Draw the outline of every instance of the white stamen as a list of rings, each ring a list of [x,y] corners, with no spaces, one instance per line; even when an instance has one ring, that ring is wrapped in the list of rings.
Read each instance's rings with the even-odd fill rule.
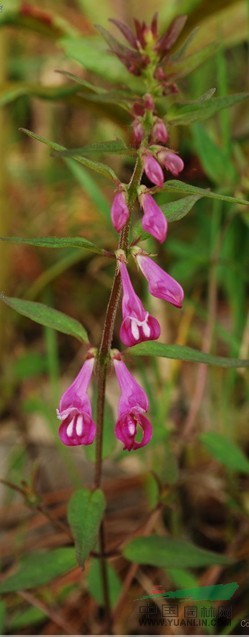
[[[134,423],[133,422],[129,422],[128,426],[128,430],[130,434],[130,435],[134,435],[136,431],[136,427]]]
[[[136,319],[132,319],[131,324],[131,331],[133,336],[135,340],[138,340],[139,338],[138,321]]]
[[[146,337],[150,337],[151,331],[151,330],[147,322],[148,321],[144,321],[143,326],[143,332]]]
[[[129,317],[131,321],[131,331],[134,338],[137,342],[139,339],[139,331],[138,327],[142,327],[142,330],[145,336],[149,338],[151,334],[151,329],[148,324],[147,321],[148,321],[149,313],[147,312],[143,321],[139,321],[139,320],[133,317]]]
[[[67,435],[69,438],[73,436],[73,419],[69,424],[66,430]]]
[[[80,416],[77,418],[76,427],[76,433],[79,437],[80,436],[83,434],[83,418],[84,417]]]

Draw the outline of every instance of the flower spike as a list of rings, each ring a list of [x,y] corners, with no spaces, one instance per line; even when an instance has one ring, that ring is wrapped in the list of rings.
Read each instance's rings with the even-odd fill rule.
[[[147,280],[149,284],[149,292],[156,297],[167,301],[174,306],[181,308],[184,296],[183,290],[180,284],[167,273],[159,266],[147,255],[137,250],[133,249],[133,254],[137,262],[139,267]]]
[[[160,326],[158,321],[146,311],[134,290],[129,276],[127,268],[124,262],[120,261],[119,265],[123,290],[122,309],[123,320],[120,331],[120,337],[122,342],[127,346],[132,346],[138,343],[149,340],[156,340],[160,335]]]
[[[145,417],[144,413],[147,412],[149,406],[147,396],[142,388],[133,377],[120,357],[113,358],[113,362],[121,392],[118,409],[118,420],[115,427],[115,435],[124,445],[124,450],[135,450],[144,446],[151,440],[152,434],[152,426],[149,420]],[[135,439],[139,433],[139,429],[142,429],[142,438],[140,442]]]
[[[68,446],[88,445],[93,442],[96,432],[96,426],[92,419],[92,413],[91,404],[87,392],[94,366],[94,356],[85,361],[79,373],[69,388],[64,393],[61,398],[57,412],[57,416],[62,422],[59,429],[59,435],[62,442]]]

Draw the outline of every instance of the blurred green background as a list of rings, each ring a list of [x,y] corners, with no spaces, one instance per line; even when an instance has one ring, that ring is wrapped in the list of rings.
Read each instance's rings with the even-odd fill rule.
[[[110,16],[132,24],[132,16],[148,20],[158,10],[161,33],[176,15],[188,13],[184,36],[197,29],[187,51],[190,56],[209,44],[209,54],[206,60],[179,82],[180,98],[192,102],[214,87],[218,96],[249,91],[248,67],[249,61],[248,39],[249,5],[248,1],[178,0],[157,1],[143,0],[102,0],[101,4],[91,0],[27,2],[2,0],[0,16],[0,235],[27,237],[42,236],[83,236],[110,250],[116,249],[117,237],[110,224],[109,213],[114,188],[73,160],[53,157],[46,146],[26,137],[18,128],[23,127],[69,148],[120,137],[129,143],[131,132],[129,114],[117,104],[95,103],[87,93],[58,70],[78,75],[84,80],[103,87],[110,86],[112,63],[104,68],[92,53],[96,22],[107,27]],[[248,376],[244,370],[228,370],[159,359],[144,366],[137,358],[136,373],[149,395],[155,436],[149,448],[132,455],[123,454],[113,435],[117,388],[113,376],[109,377],[104,450],[106,459],[104,488],[110,501],[108,536],[111,547],[125,539],[146,517],[157,501],[158,481],[164,490],[165,508],[155,532],[188,539],[208,550],[234,555],[232,563],[225,566],[211,565],[201,569],[140,569],[131,591],[134,597],[147,594],[156,582],[166,588],[235,581],[239,584],[230,628],[221,620],[216,630],[243,633],[240,622],[248,613],[248,535],[249,491]],[[56,408],[61,391],[72,381],[80,366],[85,352],[68,337],[40,327],[1,305],[0,330],[1,378],[0,382],[1,440],[1,478],[11,484],[0,487],[2,528],[0,537],[3,572],[31,550],[60,548],[69,542],[59,523],[65,521],[67,499],[76,485],[91,484],[94,450],[63,448],[57,437]],[[161,265],[182,284],[186,295],[182,312],[148,297],[141,278],[132,270],[133,285],[162,324],[162,342],[177,343],[219,355],[248,358],[249,341],[248,288],[248,207],[201,198],[187,217],[169,226],[169,235],[163,247],[147,242],[147,249],[157,254]],[[98,345],[113,274],[113,262],[77,249],[52,250],[0,243],[0,290],[9,295],[44,302],[83,322],[94,345]],[[182,178],[185,182],[231,196],[249,199],[249,119],[248,100],[221,112],[210,119],[189,125],[170,128],[170,145],[180,152],[186,165]],[[4,631],[9,633],[68,634],[93,632],[101,621],[96,605],[102,602],[94,559],[83,574],[77,569],[33,593],[19,592],[5,596],[0,609]],[[142,633],[127,597],[117,618],[117,630],[123,633]],[[117,602],[128,565],[119,558],[111,575],[113,605]],[[109,156],[105,159],[125,183],[131,175],[132,161],[121,156]],[[72,50],[72,39],[82,37],[89,52],[83,67]],[[49,509],[57,521],[57,529],[50,523],[41,508]],[[120,346],[118,321],[113,345]],[[164,192],[157,201],[171,201]],[[82,614],[82,602],[90,608]],[[212,633],[212,627],[202,633]]]

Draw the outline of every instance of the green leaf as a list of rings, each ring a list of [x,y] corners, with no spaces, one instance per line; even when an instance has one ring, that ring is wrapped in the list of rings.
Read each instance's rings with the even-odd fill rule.
[[[101,578],[100,561],[96,559],[92,559],[89,570],[87,579],[88,583],[88,587],[90,592],[92,596],[97,602],[99,606],[104,606],[103,590]],[[107,564],[107,572],[109,589],[110,597],[110,603],[112,608],[115,606],[122,591],[122,584],[120,579],[111,565]]]
[[[236,472],[249,474],[249,461],[241,449],[236,444],[220,433],[208,431],[210,432],[205,432],[200,435],[200,439],[210,454],[217,460],[229,469]]]
[[[179,79],[187,76],[205,62],[216,53],[219,47],[217,43],[214,42],[189,55],[182,59],[177,61],[170,65],[169,69],[175,78]],[[177,56],[177,50],[175,54]]]
[[[0,593],[5,593],[14,592],[25,589],[29,589],[44,585],[53,580],[57,577],[69,571],[77,566],[75,558],[75,552],[73,547],[71,548],[61,548],[49,551],[50,552],[41,552],[33,553],[24,558],[19,565],[17,572],[10,576],[0,583]]]
[[[240,103],[249,97],[249,93],[247,92],[233,95],[221,96],[210,99],[210,100],[195,104],[179,105],[175,105],[170,108],[167,114],[167,119],[171,124],[184,125],[188,125],[199,120],[204,120],[212,116],[216,113],[225,108],[227,108]]]
[[[183,198],[179,200],[164,204],[161,204],[160,207],[169,222],[177,221],[181,219],[187,215],[191,210],[197,201],[202,198],[202,195],[192,195]]]
[[[90,241],[81,237],[40,237],[33,238],[11,237],[0,237],[0,241],[6,241],[11,243],[31,245],[39,247],[50,248],[67,248],[71,247],[78,248],[83,248],[91,252],[102,254],[105,252],[94,244]]]
[[[96,95],[101,95],[102,93],[106,93],[104,89],[92,84],[84,79],[71,73],[68,71],[62,70],[58,70],[57,68],[56,72],[62,75],[63,75],[69,79],[92,92],[98,94]]]
[[[114,233],[114,229],[111,222],[110,209],[110,204],[108,200],[103,193],[96,182],[95,178],[84,167],[73,160],[65,157],[65,163],[77,181],[93,202],[98,212],[102,214],[109,227],[113,234]]]
[[[84,563],[90,552],[95,547],[101,522],[105,508],[105,498],[103,492],[99,489],[92,491],[85,489],[78,489],[70,499],[68,507],[68,520],[74,536],[76,549],[77,560],[80,566],[84,567]]]
[[[14,101],[21,96],[26,95],[50,101],[63,100],[76,94],[78,91],[77,87],[70,85],[54,86],[44,86],[37,84],[33,84],[26,82],[9,82],[2,85],[0,91],[0,106],[3,106]]]
[[[65,157],[83,156],[89,154],[101,154],[105,153],[110,154],[130,154],[135,155],[136,151],[133,147],[128,147],[123,140],[119,139],[115,140],[93,143],[80,148],[71,149],[64,151],[59,151],[55,154],[60,156]]]
[[[37,302],[29,301],[13,297],[9,297],[1,294],[0,299],[10,307],[20,314],[23,315],[40,324],[54,329],[63,333],[73,336],[82,342],[88,342],[88,336],[83,326],[76,320],[59,311]]]
[[[237,203],[241,205],[249,205],[249,201],[241,199],[242,198],[233,197],[213,192],[209,190],[190,185],[178,180],[170,180],[165,182],[164,186],[160,189],[156,187],[152,188],[150,192],[154,193],[160,190],[160,193],[164,191],[173,192],[177,192],[183,194],[199,195],[202,197],[204,197],[224,201],[231,203]]]
[[[125,84],[134,90],[136,94],[138,90],[138,83],[136,78],[130,74],[116,56],[107,50],[107,44],[98,36],[89,36],[91,37],[65,38],[61,39],[60,43],[67,56],[78,62],[89,71],[99,76],[110,83]],[[144,89],[143,81],[140,79],[141,92]]]
[[[6,613],[6,609],[5,604],[1,599],[0,602],[0,635],[3,635],[4,633],[5,619]]]
[[[115,182],[119,181],[117,177],[112,169],[106,165],[99,162],[96,162],[89,159],[77,156],[73,156],[72,159],[74,159],[86,167],[94,171]],[[48,140],[40,136],[35,134],[27,129],[22,128],[19,130],[26,134],[30,137],[45,144],[55,151],[63,151],[70,150],[58,144]]]
[[[230,560],[225,556],[218,554],[199,547],[185,540],[163,537],[157,535],[153,535],[148,537],[138,537],[126,545],[123,551],[124,556],[129,560],[138,564],[142,564],[174,569],[177,568],[195,568],[217,564],[229,564]]]
[[[231,158],[231,154],[226,147],[218,146],[210,136],[206,129],[200,124],[194,124],[192,129],[194,140],[194,145],[205,172],[208,177],[217,184],[221,186],[234,184],[236,181],[236,171]]]
[[[25,627],[29,626],[29,627],[35,624],[40,623],[47,617],[46,613],[38,608],[33,607],[31,606],[22,611],[15,614],[8,622],[8,627],[14,630],[19,630]]]
[[[236,359],[216,356],[199,351],[187,346],[175,345],[166,345],[162,343],[154,342],[144,342],[127,349],[125,353],[141,356],[154,356],[186,361],[190,362],[201,363],[217,366],[230,368],[249,367],[249,359]]]

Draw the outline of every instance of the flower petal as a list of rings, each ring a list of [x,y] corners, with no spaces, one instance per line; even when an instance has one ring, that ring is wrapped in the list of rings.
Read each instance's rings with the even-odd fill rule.
[[[167,301],[177,307],[182,307],[182,304],[184,296],[184,292],[180,284],[167,273],[148,256],[137,253],[135,257],[141,270],[149,284],[149,292],[156,297]]]
[[[140,200],[144,213],[142,223],[143,230],[147,232],[157,239],[161,243],[165,241],[167,233],[167,229],[168,225],[165,216],[160,208],[149,193],[144,193],[140,196]]]
[[[132,375],[122,360],[116,359],[114,357],[113,361],[115,370],[120,388],[121,394],[119,401],[119,417],[131,409],[136,408],[137,410],[148,411],[149,405],[147,396],[145,392]]]
[[[115,434],[118,439],[124,444],[124,449],[129,451],[138,449],[144,446],[149,443],[152,437],[152,426],[149,420],[141,413],[134,409],[123,414],[118,420],[115,427]],[[142,430],[142,438],[139,442],[136,438],[139,434],[139,428],[143,429]]]
[[[82,413],[77,412],[75,413],[72,412],[66,419],[62,421],[59,430],[59,434],[60,438],[64,445],[69,446],[74,446],[87,445],[92,444],[96,433],[96,425],[88,414],[84,412]]]

